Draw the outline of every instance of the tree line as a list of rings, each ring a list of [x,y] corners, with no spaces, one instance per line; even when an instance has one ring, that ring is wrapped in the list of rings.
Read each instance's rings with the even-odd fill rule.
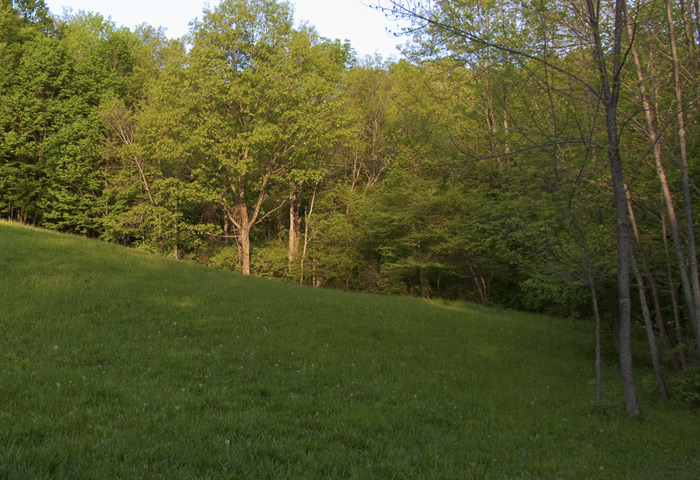
[[[0,0],[0,216],[26,223],[102,239],[208,265],[315,286],[465,300],[595,320],[598,400],[602,397],[601,357],[607,331],[615,331],[627,411],[639,415],[632,374],[631,340],[637,332],[646,336],[660,396],[668,396],[663,370],[693,372],[700,352],[700,301],[693,206],[699,193],[694,181],[700,144],[697,126],[700,13],[697,0],[625,2],[513,2],[383,1],[374,6],[392,17],[409,21],[405,59],[357,58],[350,44],[323,38],[309,25],[295,26],[290,4],[274,0],[226,0],[204,11],[185,38],[173,40],[149,25],[122,29],[95,13],[52,15],[42,0]]]

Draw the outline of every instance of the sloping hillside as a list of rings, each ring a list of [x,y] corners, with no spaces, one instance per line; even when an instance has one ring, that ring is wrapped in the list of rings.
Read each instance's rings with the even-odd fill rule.
[[[695,478],[700,468],[700,415],[645,400],[645,421],[631,421],[618,406],[614,364],[606,365],[609,407],[593,407],[593,359],[590,334],[572,322],[458,303],[452,304],[306,288],[209,269],[95,241],[0,222],[0,332],[0,476],[4,478],[576,478]]]

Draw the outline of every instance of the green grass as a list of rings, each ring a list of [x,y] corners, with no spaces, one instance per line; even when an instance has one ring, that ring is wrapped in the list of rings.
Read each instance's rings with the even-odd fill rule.
[[[471,305],[311,289],[209,269],[95,241],[0,222],[0,478],[65,479],[345,478],[408,479],[560,478],[567,479],[695,479],[700,471],[700,414],[656,401],[642,390],[645,420],[628,419],[619,401],[614,363],[606,364],[607,407],[594,407],[592,336],[582,327],[569,321]],[[650,375],[646,367],[640,365],[639,378]]]

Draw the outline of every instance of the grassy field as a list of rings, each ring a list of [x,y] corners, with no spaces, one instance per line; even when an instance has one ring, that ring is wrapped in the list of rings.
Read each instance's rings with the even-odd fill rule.
[[[625,415],[618,396],[614,362],[606,365],[607,407],[594,407],[592,336],[574,322],[458,303],[449,303],[311,289],[209,269],[95,241],[0,222],[0,479],[220,479],[227,478],[470,479],[532,478],[593,479],[696,479],[700,470],[700,413],[658,403],[642,388],[645,421],[633,421]],[[651,374],[641,365],[639,379]]]

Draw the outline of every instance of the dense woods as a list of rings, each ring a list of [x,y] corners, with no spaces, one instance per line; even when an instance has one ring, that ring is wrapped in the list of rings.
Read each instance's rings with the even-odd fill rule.
[[[527,2],[382,1],[374,5],[389,16],[409,21],[405,59],[357,58],[350,44],[322,38],[309,26],[295,27],[291,6],[274,0],[224,0],[195,21],[187,38],[172,41],[154,27],[120,28],[96,13],[53,16],[41,0],[0,0],[0,216],[21,222],[102,239],[216,267],[313,286],[466,300],[594,320],[598,369],[607,331],[616,334],[627,411],[639,416],[632,375],[631,341],[638,336],[648,342],[660,396],[669,395],[664,375],[673,370],[687,384],[699,383],[700,297],[693,208],[700,195],[695,181],[700,151],[698,120],[700,13],[697,0]]]

